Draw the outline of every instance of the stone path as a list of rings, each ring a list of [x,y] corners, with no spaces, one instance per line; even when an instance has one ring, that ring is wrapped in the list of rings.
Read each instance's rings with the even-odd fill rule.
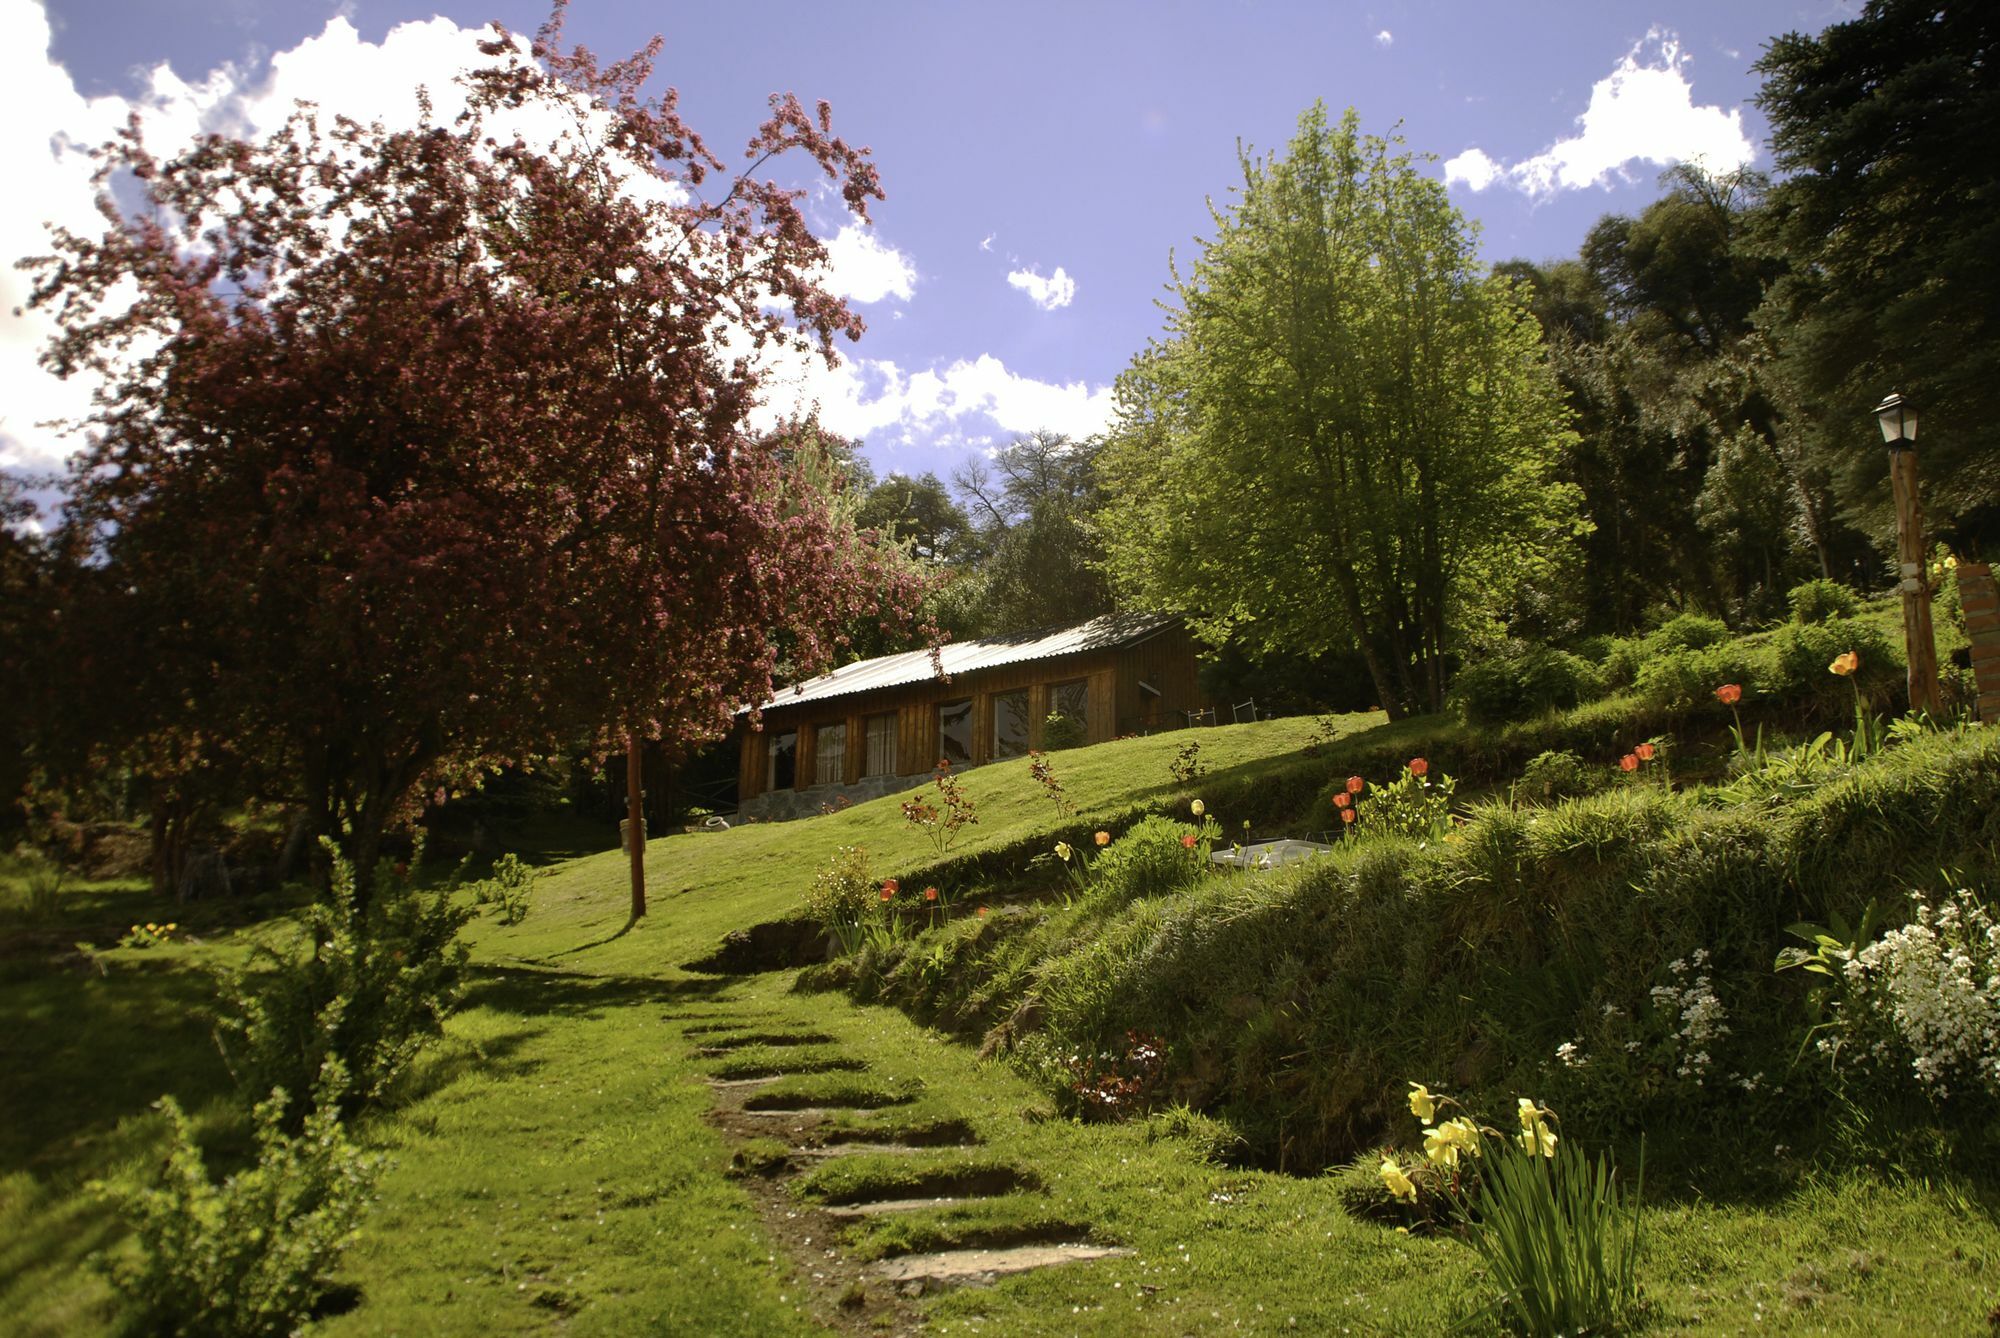
[[[1044,1198],[1032,1170],[986,1154],[971,1122],[946,1117],[900,1122],[895,1113],[921,1091],[872,1080],[868,1063],[840,1051],[837,1037],[765,1012],[730,1013],[717,1009],[682,1026],[715,1096],[711,1120],[736,1147],[735,1166],[771,1235],[783,1243],[818,1294],[820,1317],[850,1331],[915,1333],[922,1325],[914,1299],[942,1289],[987,1285],[1012,1274],[1132,1253],[1095,1239],[1088,1224],[1055,1222],[1031,1212],[1010,1223],[1004,1210],[987,1229],[963,1220],[965,1210]],[[924,1251],[881,1246],[857,1252],[871,1222],[889,1218],[923,1220],[958,1215],[947,1232],[953,1247]],[[893,1239],[924,1240],[922,1230]]]

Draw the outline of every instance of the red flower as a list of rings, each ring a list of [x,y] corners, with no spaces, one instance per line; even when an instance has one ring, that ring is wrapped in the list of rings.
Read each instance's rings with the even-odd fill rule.
[[[881,891],[880,897],[883,902],[889,902],[895,895],[894,891],[889,885],[885,884]]]
[[[983,906],[977,907],[976,916],[984,918],[987,914],[987,907]]]
[[[1182,835],[1181,842],[1184,848],[1193,849],[1197,843],[1197,837],[1192,833]]]
[[[1348,809],[1352,800],[1350,792],[1344,790],[1333,794],[1332,803],[1336,808],[1344,810]]]
[[[1365,780],[1358,774],[1347,778],[1345,789],[1348,794],[1359,794],[1365,786]]]
[[[1344,824],[1353,824],[1356,820],[1356,814],[1354,810],[1350,808],[1344,808],[1340,810],[1342,820]]]
[[[1635,754],[1641,762],[1652,761],[1655,754],[1654,745],[1650,742],[1643,742],[1634,749]]]
[[[1742,697],[1742,687],[1737,684],[1724,684],[1715,689],[1714,695],[1723,703],[1734,706]]]
[[[923,897],[928,902],[935,902],[939,897],[938,889],[934,886],[927,886],[923,891]]]
[[[1620,758],[1619,765],[1622,770],[1629,773],[1637,770],[1639,763],[1638,756],[1629,753]]]
[[[899,890],[899,881],[893,877],[882,880],[882,888],[885,898],[895,895]]]
[[[1424,777],[1428,771],[1428,761],[1424,758],[1418,757],[1411,760],[1407,765],[1409,772],[1413,775],[1420,778]]]

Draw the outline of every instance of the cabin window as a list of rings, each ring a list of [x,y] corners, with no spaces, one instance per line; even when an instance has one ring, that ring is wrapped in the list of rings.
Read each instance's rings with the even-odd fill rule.
[[[796,774],[797,734],[794,730],[772,735],[769,744],[768,790],[792,789],[796,784]]]
[[[967,698],[939,705],[938,713],[939,757],[955,765],[969,765],[972,760],[973,729],[972,722],[972,701]]]
[[[871,777],[897,774],[897,715],[893,712],[869,716],[865,722],[865,750],[863,775]]]
[[[846,725],[842,722],[819,726],[815,736],[815,783],[821,785],[839,784],[844,781],[846,769]]]
[[[999,759],[1025,755],[1029,747],[1029,692],[1025,689],[993,694],[993,718],[992,758]]]
[[[1066,740],[1061,746],[1071,746],[1085,742],[1089,737],[1088,702],[1088,679],[1077,679],[1050,685],[1049,692],[1050,715],[1062,718],[1068,724],[1059,732]]]

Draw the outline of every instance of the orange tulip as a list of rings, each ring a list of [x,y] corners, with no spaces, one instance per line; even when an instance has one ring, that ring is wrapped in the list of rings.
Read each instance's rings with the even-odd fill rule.
[[[1643,762],[1652,760],[1655,754],[1655,746],[1650,742],[1642,742],[1633,750],[1639,760]]]
[[[1097,846],[1102,847],[1108,845],[1111,839],[1110,834],[1106,831],[1101,830],[1095,833],[1094,841]]]
[[[1742,697],[1742,687],[1737,684],[1724,684],[1716,689],[1714,694],[1722,703],[1734,706]]]
[[[1348,778],[1346,782],[1346,792],[1350,794],[1359,794],[1365,786],[1365,781],[1361,776],[1355,775]]]
[[[1638,756],[1629,753],[1620,758],[1619,765],[1622,770],[1629,773],[1637,770],[1639,763]]]
[[[1424,777],[1428,771],[1428,761],[1424,758],[1418,757],[1411,760],[1407,765],[1411,774],[1420,778]]]
[[[1344,808],[1340,810],[1341,812],[1341,817],[1344,824],[1352,824],[1356,819],[1356,814],[1354,810],[1350,808]]]
[[[899,890],[899,881],[893,877],[882,880],[882,888],[885,898],[895,895]]]
[[[1192,832],[1181,836],[1181,843],[1185,849],[1193,849],[1197,843],[1197,838]]]
[[[1347,791],[1339,791],[1332,796],[1332,802],[1335,807],[1344,810],[1349,807],[1352,797]]]
[[[938,898],[939,894],[938,889],[934,886],[927,886],[923,892],[924,899],[928,902],[935,902]]]
[[[1851,650],[1836,657],[1829,665],[1829,672],[1841,676],[1850,676],[1858,670],[1860,661],[1857,651]]]

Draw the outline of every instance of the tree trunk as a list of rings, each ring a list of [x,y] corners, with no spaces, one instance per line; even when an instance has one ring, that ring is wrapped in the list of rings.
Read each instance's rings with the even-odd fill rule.
[[[647,913],[644,868],[645,828],[642,745],[638,732],[634,729],[628,733],[627,767],[627,808],[629,861],[631,885],[631,917],[635,922]]]

